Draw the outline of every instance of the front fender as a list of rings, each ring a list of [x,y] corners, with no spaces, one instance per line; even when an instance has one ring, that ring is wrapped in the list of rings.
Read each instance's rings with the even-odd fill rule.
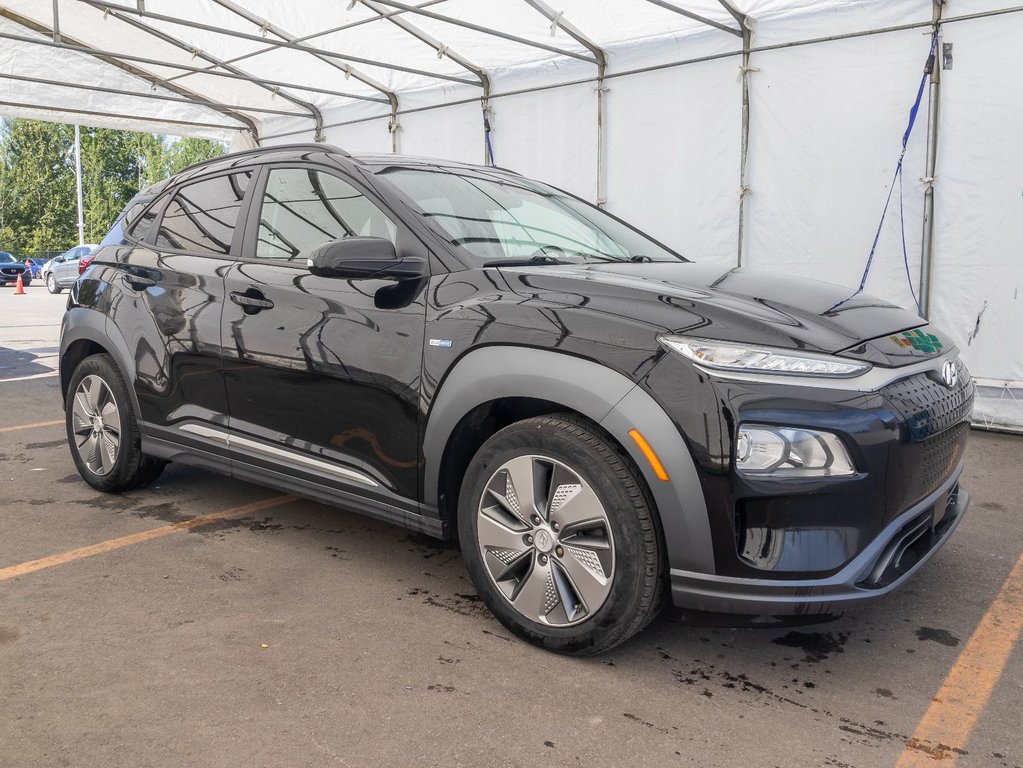
[[[713,573],[713,555],[707,511],[703,493],[689,449],[671,419],[647,392],[621,373],[592,361],[557,352],[504,345],[474,349],[459,360],[445,378],[428,412],[423,444],[424,466],[424,499],[432,502],[438,499],[441,461],[448,441],[459,421],[472,409],[487,402],[512,397],[534,397],[558,403],[589,418],[611,434],[634,460],[652,493],[664,533],[670,567]],[[636,428],[658,456],[670,480],[658,480],[645,456],[627,433]]]

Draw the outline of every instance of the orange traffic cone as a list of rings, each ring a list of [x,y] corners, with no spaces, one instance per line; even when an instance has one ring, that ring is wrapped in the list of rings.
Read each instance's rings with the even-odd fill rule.
[[[17,275],[16,288],[14,295],[24,295],[25,293],[21,272]]]

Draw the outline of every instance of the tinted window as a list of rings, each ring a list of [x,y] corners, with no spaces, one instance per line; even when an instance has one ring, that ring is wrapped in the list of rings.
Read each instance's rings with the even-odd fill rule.
[[[237,173],[213,178],[187,185],[178,190],[166,208],[156,238],[157,247],[167,248],[205,254],[224,255],[230,251],[231,243],[240,208],[251,173]],[[132,232],[137,235],[138,228]]]
[[[112,236],[120,240],[120,233],[115,233],[113,229],[119,229],[119,224],[126,224],[129,235],[136,240],[144,240],[151,229],[165,197],[163,197],[147,209],[144,215],[139,216],[148,203],[149,199],[144,199],[132,205],[125,213],[122,220],[111,230],[111,234],[108,238]],[[103,244],[107,244],[105,240]]]
[[[333,175],[310,169],[273,169],[269,176],[263,199],[255,256],[259,258],[288,261],[305,260],[313,249],[327,241],[353,236],[381,237],[396,242],[396,228],[393,222],[372,202],[352,186]]]
[[[421,170],[398,169],[386,172],[386,177],[421,209],[427,222],[454,245],[462,247],[487,262],[503,259],[526,259],[543,256],[569,262],[622,261],[643,257],[656,261],[677,261],[681,257],[600,210],[563,193],[526,179],[481,171],[463,173]]]

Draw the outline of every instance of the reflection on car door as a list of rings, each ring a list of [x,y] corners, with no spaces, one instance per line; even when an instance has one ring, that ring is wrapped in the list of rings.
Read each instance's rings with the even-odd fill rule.
[[[286,466],[294,477],[339,491],[372,496],[392,504],[398,516],[419,509],[408,501],[418,497],[418,462],[419,386],[425,325],[424,280],[408,281],[335,279],[313,276],[306,267],[311,250],[324,242],[349,236],[371,236],[391,239],[400,254],[426,257],[425,246],[350,180],[332,171],[310,167],[270,167],[262,177],[261,205],[252,204],[241,261],[227,273],[223,339],[233,460],[262,468]]]
[[[165,202],[156,203],[162,210],[162,218],[149,243],[135,246],[121,266],[116,311],[120,327],[133,358],[141,414],[150,436],[182,443],[226,457],[227,406],[222,376],[221,318],[224,301],[224,275],[233,263],[235,228],[253,172],[234,172],[190,183],[168,194]]]

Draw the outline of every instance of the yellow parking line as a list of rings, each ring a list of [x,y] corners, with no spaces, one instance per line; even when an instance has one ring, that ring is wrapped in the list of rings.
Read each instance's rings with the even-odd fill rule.
[[[227,518],[240,516],[288,503],[298,498],[294,496],[286,495],[271,498],[241,506],[110,540],[0,569],[0,581],[6,580],[44,569],[100,554],[153,539],[203,526]]]
[[[64,419],[57,420],[40,422],[4,427],[0,427],[0,433],[12,432],[27,429],[45,427],[50,426],[61,425],[65,423]]]
[[[943,768],[951,766],[964,749],[974,726],[1001,675],[1023,628],[1023,555],[1021,555],[940,688],[897,763],[897,768],[934,768],[935,762],[940,760]]]

